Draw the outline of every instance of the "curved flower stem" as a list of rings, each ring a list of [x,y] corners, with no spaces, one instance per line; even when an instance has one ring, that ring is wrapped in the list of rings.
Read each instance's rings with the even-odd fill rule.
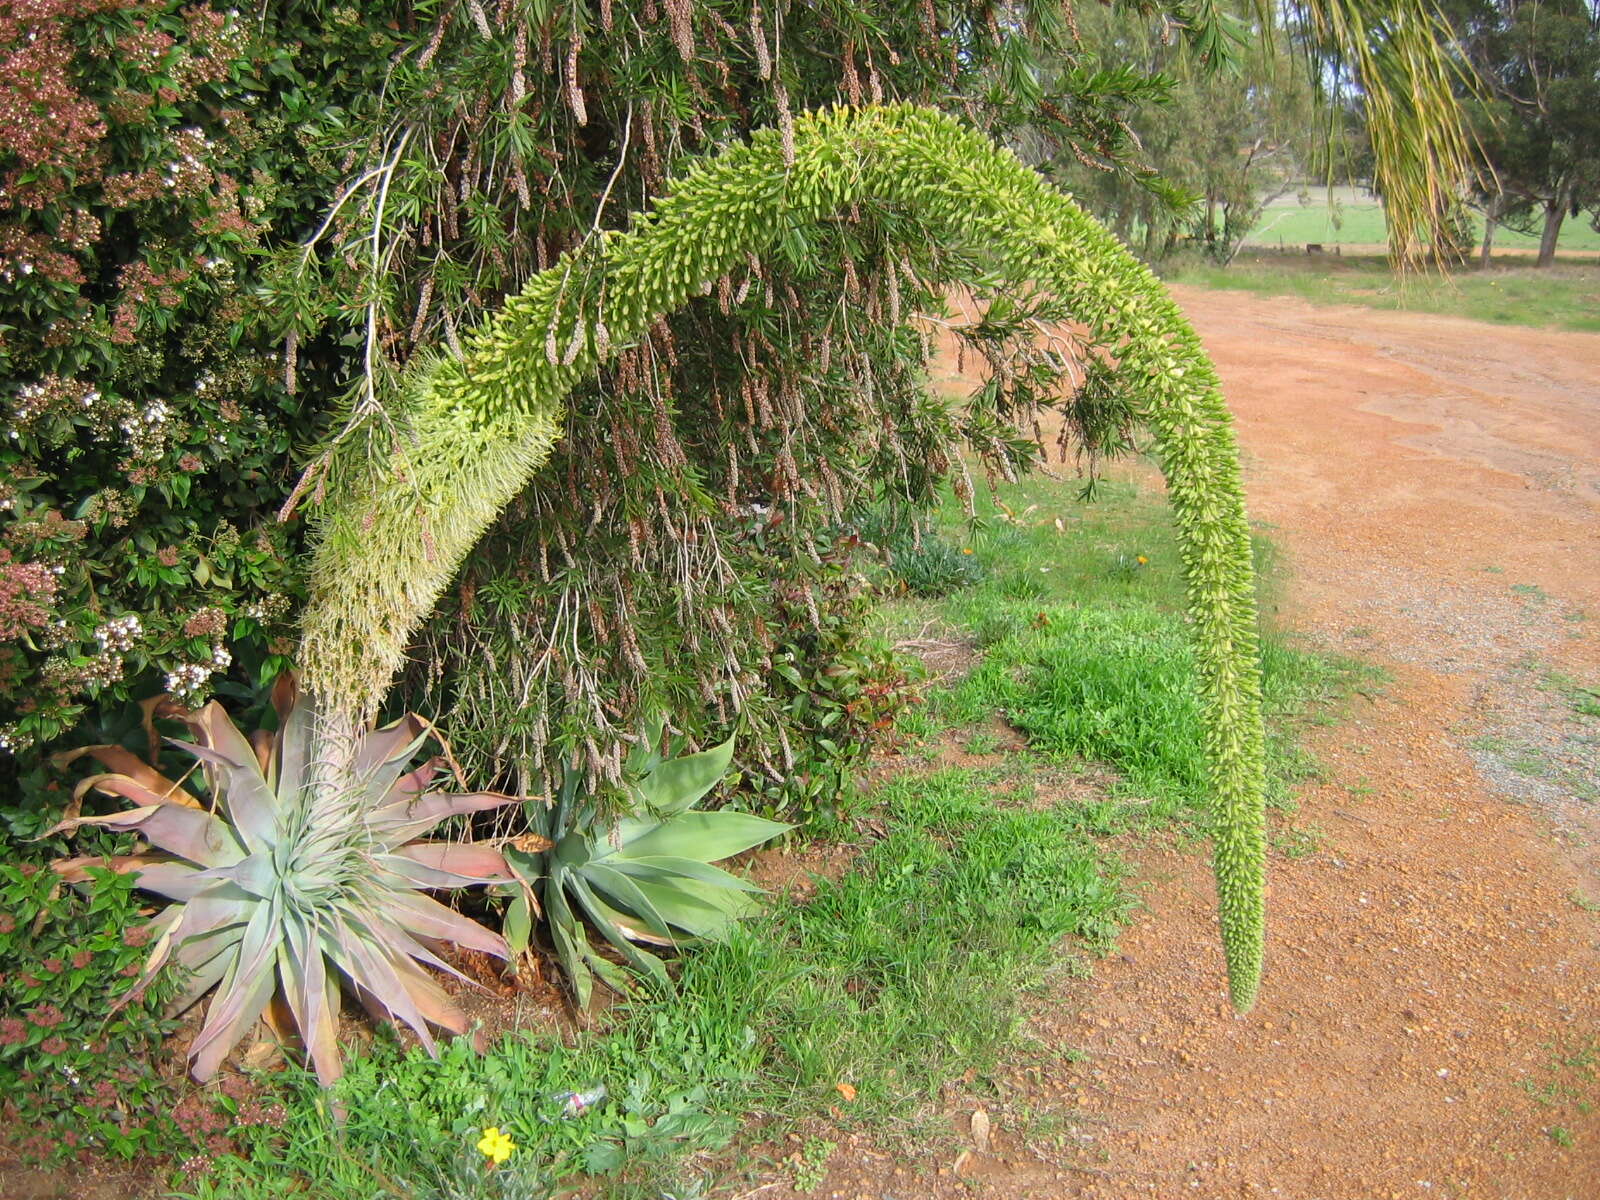
[[[354,463],[322,512],[301,649],[305,683],[332,718],[373,714],[402,662],[406,646],[475,542],[547,458],[560,433],[565,395],[609,356],[752,254],[762,255],[790,228],[817,223],[866,198],[915,212],[936,243],[977,251],[1006,277],[1063,298],[1099,344],[1114,348],[1118,382],[1151,432],[1167,478],[1181,545],[1207,728],[1220,915],[1233,1001],[1242,1011],[1254,1001],[1262,962],[1264,871],[1260,690],[1253,571],[1236,444],[1216,375],[1195,334],[1157,280],[1106,229],[1005,150],[940,113],[907,105],[811,112],[793,121],[791,163],[780,131],[769,130],[697,164],[626,232],[602,233],[537,277],[464,340],[464,357],[435,360],[410,374],[403,420],[409,439],[398,459]]]

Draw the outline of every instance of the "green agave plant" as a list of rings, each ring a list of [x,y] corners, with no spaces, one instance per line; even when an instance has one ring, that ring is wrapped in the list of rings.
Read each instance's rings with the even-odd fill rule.
[[[138,807],[110,815],[69,818],[51,832],[94,826],[139,834],[151,850],[108,860],[113,869],[136,877],[138,886],[175,901],[154,919],[158,935],[134,994],[170,963],[185,972],[173,1007],[182,1012],[215,988],[203,1027],[189,1049],[194,1078],[207,1080],[257,1019],[282,1013],[273,1002],[280,995],[321,1082],[330,1083],[342,1072],[336,1037],[343,985],[376,1016],[410,1026],[431,1053],[434,1029],[465,1033],[468,1021],[423,964],[463,978],[437,953],[447,941],[504,958],[509,952],[502,938],[423,893],[514,879],[499,850],[485,844],[418,840],[446,818],[511,805],[517,798],[492,793],[448,794],[428,790],[440,766],[437,758],[407,771],[431,728],[415,715],[362,735],[351,778],[341,787],[311,786],[315,712],[289,682],[274,692],[280,729],[246,739],[215,701],[195,712],[174,711],[193,731],[194,743],[176,742],[200,760],[207,786],[205,804],[120,746],[84,749],[113,770],[80,783],[78,798],[90,789],[131,800]],[[59,861],[54,868],[67,882],[80,882],[108,859],[94,857]]]
[[[583,772],[570,766],[552,804],[532,799],[524,805],[530,827],[550,846],[532,853],[508,845],[504,854],[525,885],[508,909],[504,929],[512,951],[525,952],[531,940],[535,889],[557,953],[581,1009],[589,1006],[595,976],[618,993],[628,990],[628,974],[590,944],[580,911],[635,972],[668,986],[665,963],[644,945],[680,947],[700,940],[724,940],[735,922],[754,911],[759,887],[711,864],[774,838],[791,826],[743,813],[694,811],[694,807],[728,772],[734,740],[702,752],[670,758],[660,755],[661,727],[657,723],[630,756],[624,774],[631,812],[619,819],[602,824],[598,798],[580,791]]]

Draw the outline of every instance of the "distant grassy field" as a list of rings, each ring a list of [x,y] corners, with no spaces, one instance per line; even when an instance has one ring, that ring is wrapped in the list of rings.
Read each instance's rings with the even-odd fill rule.
[[[1269,205],[1256,229],[1246,238],[1246,245],[1269,246],[1306,244],[1375,246],[1386,243],[1387,231],[1381,206],[1377,200],[1359,189],[1344,187],[1332,189],[1334,205],[1330,210],[1327,187],[1308,188],[1309,203],[1302,204],[1296,194],[1288,194]],[[1558,251],[1600,250],[1600,234],[1592,228],[1586,215],[1564,221]],[[1514,249],[1537,249],[1539,239],[1501,227],[1495,232],[1495,248]],[[1476,236],[1481,242],[1483,227],[1480,217]]]
[[[1430,274],[1399,281],[1381,256],[1316,257],[1245,250],[1228,268],[1186,264],[1167,273],[1171,281],[1208,287],[1240,289],[1271,295],[1293,295],[1315,303],[1347,304],[1466,317],[1488,322],[1600,333],[1600,264],[1592,260],[1569,260],[1541,270],[1528,266],[1497,265],[1485,271],[1465,267],[1445,277]]]

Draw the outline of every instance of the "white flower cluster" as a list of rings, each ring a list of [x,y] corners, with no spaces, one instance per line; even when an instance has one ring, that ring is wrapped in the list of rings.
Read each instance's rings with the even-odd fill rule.
[[[141,410],[131,413],[120,422],[120,426],[136,458],[150,457],[162,449],[171,416],[168,406],[162,400],[151,400]]]
[[[219,643],[213,647],[209,660],[201,662],[186,662],[178,664],[165,678],[165,690],[176,698],[191,702],[199,699],[213,674],[227,669],[233,660],[231,653]]]
[[[95,636],[103,650],[124,651],[132,650],[142,630],[141,619],[136,615],[130,614],[102,624],[95,632]]]
[[[194,663],[181,663],[165,677],[165,690],[177,698],[196,696],[204,688],[212,673],[209,667]]]

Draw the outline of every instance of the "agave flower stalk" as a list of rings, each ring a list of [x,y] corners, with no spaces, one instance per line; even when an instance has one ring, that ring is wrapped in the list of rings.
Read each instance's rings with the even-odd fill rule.
[[[200,760],[207,785],[207,805],[120,747],[93,747],[87,751],[114,769],[79,786],[132,800],[136,808],[108,815],[69,818],[52,833],[94,826],[139,834],[151,850],[110,860],[112,868],[135,877],[138,886],[174,901],[155,920],[158,934],[135,992],[171,963],[185,973],[173,1006],[180,1013],[214,990],[202,1029],[188,1050],[192,1074],[204,1081],[281,994],[320,1080],[329,1084],[342,1072],[336,1037],[342,990],[350,990],[374,1015],[407,1025],[432,1053],[435,1030],[465,1033],[468,1021],[427,967],[463,978],[439,953],[446,942],[507,958],[504,939],[424,893],[514,879],[499,850],[487,844],[426,840],[422,836],[450,817],[499,808],[517,799],[493,793],[452,794],[428,790],[440,766],[435,759],[409,770],[430,729],[415,715],[350,739],[353,754],[332,778],[317,771],[311,756],[317,736],[315,707],[295,697],[292,682],[276,691],[280,729],[247,740],[216,702],[181,716],[196,740],[178,744]],[[101,858],[77,858],[54,865],[65,880],[80,883]]]

